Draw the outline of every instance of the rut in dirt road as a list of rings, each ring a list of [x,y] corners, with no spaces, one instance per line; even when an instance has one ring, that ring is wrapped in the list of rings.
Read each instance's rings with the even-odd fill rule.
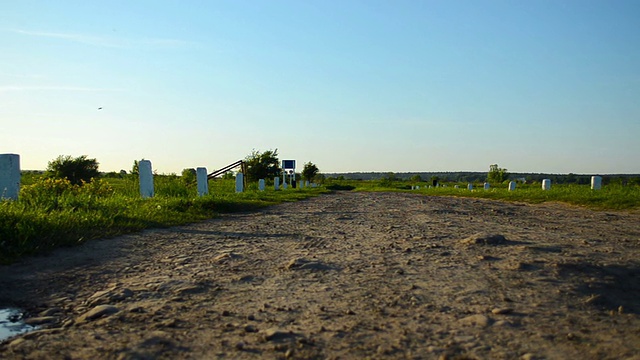
[[[259,212],[231,215],[197,224],[92,242],[79,248],[61,250],[45,258],[34,258],[0,269],[0,302],[27,308],[34,318],[45,313],[53,319],[42,330],[6,341],[0,349],[0,356],[11,358],[80,358],[147,359],[276,358],[351,359],[374,358],[569,359],[638,358],[640,299],[640,215],[636,213],[599,212],[556,205],[527,205],[474,199],[435,197],[404,193],[337,193],[295,203],[278,205]]]

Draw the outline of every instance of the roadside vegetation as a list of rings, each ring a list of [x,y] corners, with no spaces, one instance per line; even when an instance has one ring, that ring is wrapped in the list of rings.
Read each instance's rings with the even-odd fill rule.
[[[589,182],[591,176],[570,174],[566,175],[557,175],[552,178],[552,187],[548,190],[542,190],[542,177],[535,180],[522,178],[509,173],[506,168],[501,168],[496,164],[492,164],[485,176],[480,178],[476,176],[470,181],[455,180],[450,177],[433,176],[429,179],[424,179],[418,173],[408,178],[392,173],[388,173],[375,180],[360,180],[346,179],[343,175],[335,178],[331,177],[323,179],[325,187],[332,190],[379,191],[409,191],[432,196],[444,196],[469,197],[530,203],[557,202],[599,210],[631,210],[640,209],[640,177],[627,176],[623,177],[610,176],[602,178],[603,187],[598,190],[592,190]],[[509,183],[517,180],[515,191],[509,191]],[[483,189],[486,181],[489,185],[489,190]],[[470,191],[468,185],[473,186]]]
[[[102,174],[97,178],[86,178],[74,176],[82,172],[73,164],[86,164],[91,169],[98,168],[95,159],[63,157],[57,157],[45,172],[25,172],[22,176],[20,193],[17,201],[0,201],[0,263],[5,264],[13,262],[23,256],[46,252],[57,247],[77,245],[91,239],[115,236],[151,228],[175,226],[212,218],[221,214],[254,210],[278,203],[297,201],[328,191],[321,188],[290,189],[285,191],[275,191],[272,186],[258,192],[258,183],[248,183],[244,193],[235,193],[235,181],[232,176],[209,180],[209,195],[198,198],[192,170],[186,168],[181,175],[154,175],[155,194],[153,198],[143,199],[139,193],[138,175],[125,172]],[[72,181],[66,174],[74,175]]]
[[[484,190],[482,182],[472,183],[473,190],[467,190],[468,183],[439,181],[435,188],[431,181],[415,181],[384,178],[380,180],[345,180],[327,178],[324,184],[327,189],[340,190],[369,191],[390,191],[413,192],[433,196],[448,196],[481,198],[506,201],[524,202],[536,204],[546,202],[560,202],[572,205],[585,207],[596,210],[635,210],[640,209],[640,185],[631,185],[611,184],[604,186],[599,190],[592,190],[589,185],[565,184],[552,184],[551,190],[542,190],[540,182],[533,182],[525,184],[518,183],[515,191],[508,191],[508,181],[497,184],[491,184],[489,190]]]

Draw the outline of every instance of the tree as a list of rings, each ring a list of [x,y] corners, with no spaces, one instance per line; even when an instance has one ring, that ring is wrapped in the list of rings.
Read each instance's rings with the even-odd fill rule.
[[[417,175],[413,175],[410,179],[410,181],[415,182],[422,182],[422,179],[420,175],[416,174]]]
[[[75,158],[68,155],[66,156],[61,155],[49,162],[46,173],[48,177],[57,178],[61,179],[65,178],[75,185],[81,185],[85,182],[90,182],[95,178],[99,177],[98,165],[99,164],[96,159],[90,159],[85,155]]]
[[[310,182],[318,175],[319,171],[319,170],[316,165],[310,162],[309,162],[304,165],[304,167],[302,173],[303,178]]]
[[[391,172],[388,173],[380,179],[380,186],[385,187],[389,187],[393,186],[393,182],[399,180],[395,173]]]
[[[396,174],[392,172],[389,172],[383,176],[382,179],[382,180],[386,180],[390,182],[397,181],[399,181],[400,180],[398,176],[396,176]]]
[[[487,181],[491,183],[501,183],[508,179],[509,175],[507,171],[507,169],[499,168],[497,163],[492,165],[490,165],[490,169],[488,173]]]
[[[245,158],[247,180],[252,181],[257,181],[260,179],[268,179],[281,175],[280,162],[278,158],[277,149],[273,150],[268,150],[261,153],[253,149],[252,153]]]

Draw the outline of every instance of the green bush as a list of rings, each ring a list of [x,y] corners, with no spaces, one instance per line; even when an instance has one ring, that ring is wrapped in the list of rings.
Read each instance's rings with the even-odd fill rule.
[[[246,176],[248,181],[257,181],[260,179],[272,178],[281,174],[280,163],[278,156],[277,149],[275,150],[269,150],[261,153],[255,150],[245,158],[246,170]]]
[[[86,155],[75,158],[60,155],[59,157],[48,163],[46,174],[49,177],[57,179],[67,179],[74,185],[80,185],[91,182],[94,178],[98,178],[100,174],[98,170],[98,163],[96,159],[88,159]]]
[[[305,164],[302,173],[303,178],[311,183],[317,175],[318,175],[319,171],[318,167],[314,164],[310,162],[306,163]]]
[[[507,169],[499,168],[497,164],[492,164],[494,165],[490,165],[490,169],[488,173],[487,180],[489,183],[496,184],[505,182],[508,178],[509,176],[509,172],[508,174]]]

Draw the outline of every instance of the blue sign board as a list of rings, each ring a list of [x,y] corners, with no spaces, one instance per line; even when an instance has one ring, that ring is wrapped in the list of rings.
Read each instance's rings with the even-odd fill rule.
[[[283,160],[282,163],[282,168],[285,169],[295,169],[295,160]]]

